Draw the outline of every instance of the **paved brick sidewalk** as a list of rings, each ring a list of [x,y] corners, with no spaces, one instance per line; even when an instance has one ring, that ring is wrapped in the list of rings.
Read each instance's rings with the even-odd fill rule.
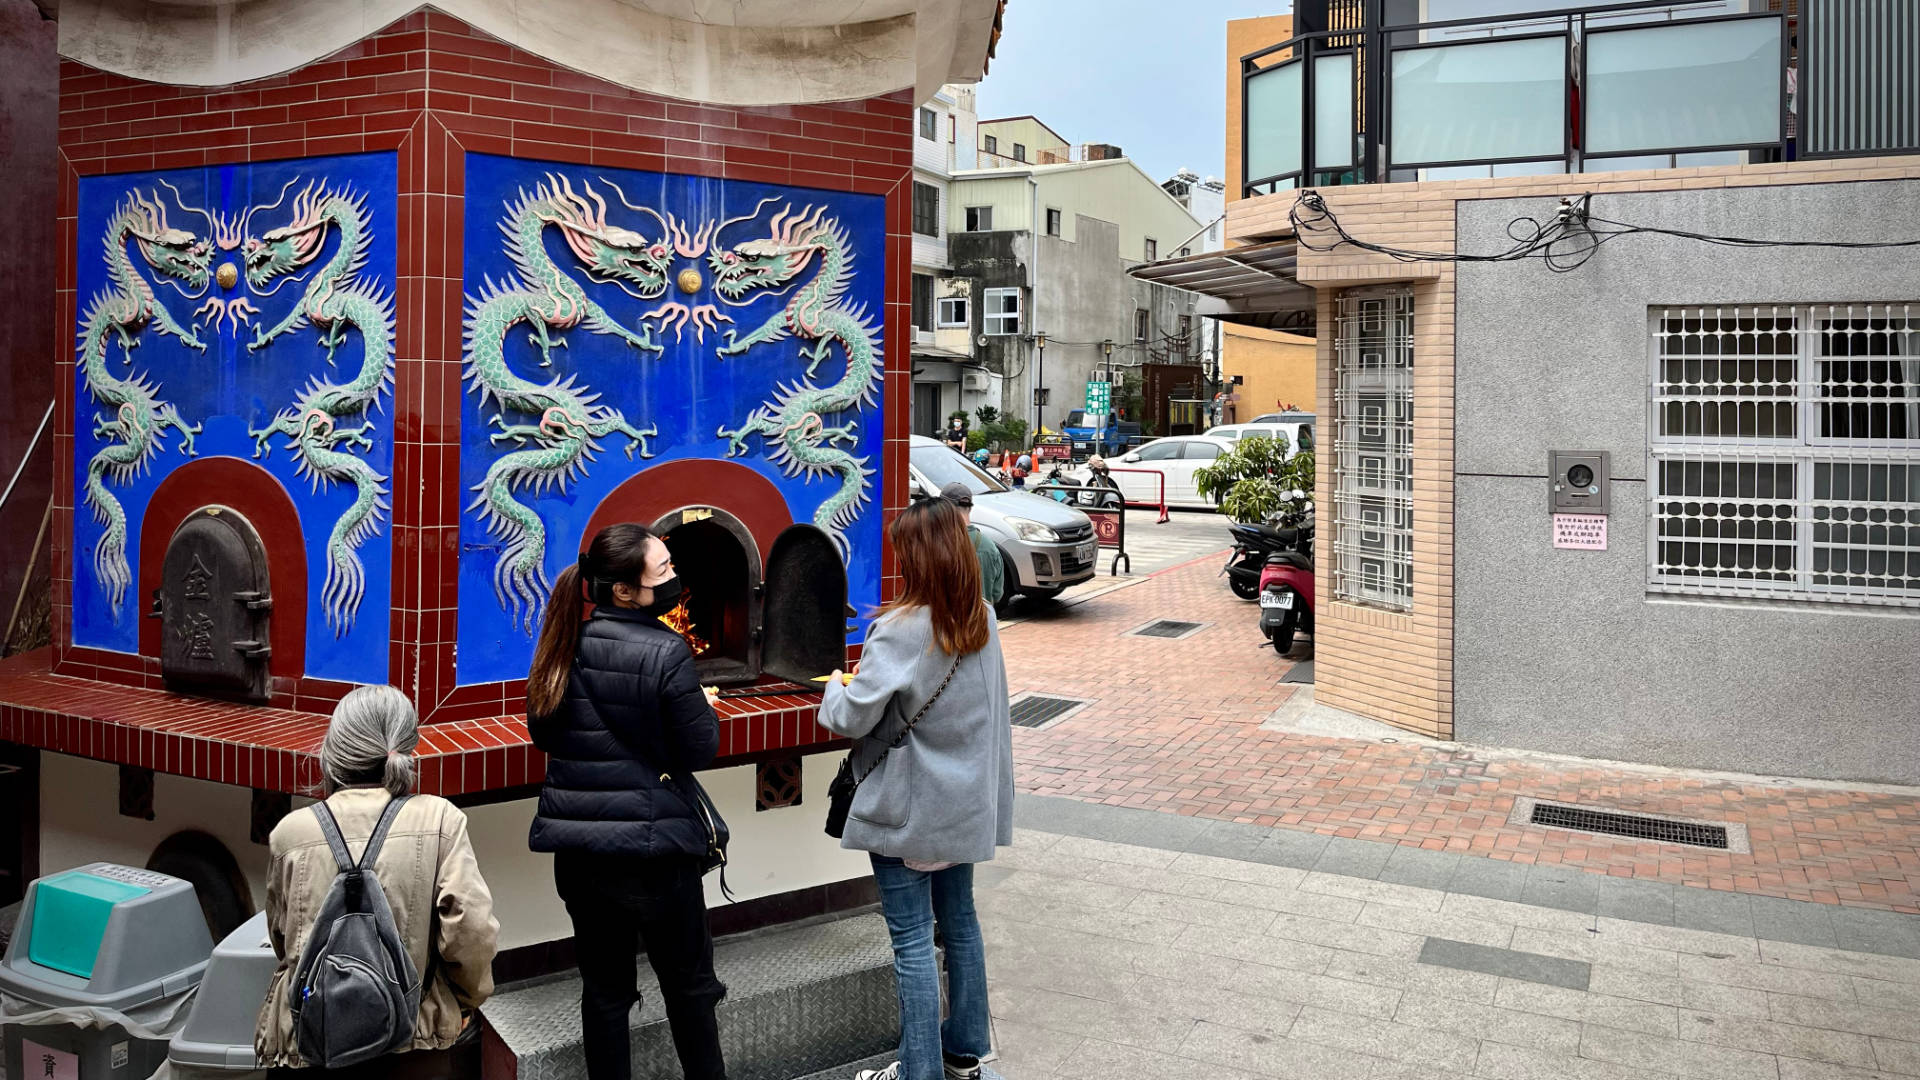
[[[1920,1073],[1920,960],[1643,922],[1203,853],[1216,824],[1169,849],[1027,830],[976,874],[999,1070],[1013,1080],[1143,1078],[1158,1080],[1389,1080],[1678,1080],[1889,1080]]]
[[[1010,626],[1003,635],[1013,693],[1040,691],[1096,700],[1092,706],[1049,728],[1015,731],[1016,779],[1021,791],[1477,854],[1524,863],[1555,863],[1618,876],[1822,902],[1920,912],[1920,800],[1900,795],[1749,783],[1549,762],[1445,747],[1319,738],[1260,730],[1260,725],[1296,688],[1281,681],[1291,667],[1260,640],[1254,607],[1230,597],[1211,557],[1058,613]],[[1516,795],[1572,802],[1599,803],[1642,812],[1745,823],[1752,838],[1751,856],[1506,825]],[[1205,622],[1207,628],[1180,641],[1122,636],[1158,617]]]

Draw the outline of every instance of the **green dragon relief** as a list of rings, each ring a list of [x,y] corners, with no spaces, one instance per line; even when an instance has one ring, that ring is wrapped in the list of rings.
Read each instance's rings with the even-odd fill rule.
[[[89,460],[85,483],[86,501],[104,530],[94,548],[93,561],[96,580],[107,595],[116,620],[133,576],[126,556],[127,520],[123,506],[106,484],[109,479],[124,485],[151,463],[168,428],[181,434],[181,451],[191,457],[200,425],[187,425],[173,405],[159,400],[159,385],[141,374],[114,375],[106,358],[110,341],[118,341],[126,365],[144,327],[175,336],[188,347],[204,352],[206,344],[158,302],[153,286],[137,270],[129,252],[129,241],[145,265],[188,298],[179,281],[199,292],[208,287],[213,251],[206,239],[168,225],[158,194],[133,192],[114,210],[103,240],[110,284],[97,295],[81,318],[79,354],[86,392],[108,413],[95,415],[92,435],[110,442]]]
[[[869,501],[872,470],[865,459],[837,446],[857,441],[855,418],[830,425],[827,419],[874,405],[883,374],[877,329],[863,309],[842,303],[852,279],[851,239],[845,229],[823,209],[807,208],[794,215],[790,204],[772,217],[769,236],[711,252],[708,260],[715,277],[715,289],[729,303],[738,303],[751,290],[783,288],[818,260],[818,270],[773,317],[743,337],[728,329],[719,357],[739,356],[754,346],[796,336],[812,343],[801,350],[810,361],[804,381],[778,386],[773,396],[735,429],[720,428],[717,436],[728,441],[727,457],[744,456],[750,435],[761,435],[769,459],[789,476],[838,477],[841,487],[818,507],[814,523],[835,540],[845,558],[851,553],[845,533]],[[845,371],[837,381],[824,387],[811,382],[817,369],[829,359],[833,343],[838,342],[845,357]]]
[[[319,257],[330,229],[339,235],[335,253],[314,273],[298,303],[275,327],[258,326],[247,350],[255,352],[285,334],[309,324],[318,331],[331,368],[336,352],[347,340],[349,326],[359,331],[362,349],[360,364],[347,382],[328,381],[316,375],[266,427],[248,431],[255,441],[255,458],[263,456],[273,435],[284,435],[298,474],[309,478],[316,490],[336,483],[350,485],[355,496],[333,525],[327,544],[328,571],[322,594],[323,611],[337,638],[350,631],[365,593],[366,572],[357,548],[378,533],[388,508],[385,476],[351,451],[373,448],[365,415],[391,386],[394,319],[391,297],[358,276],[369,255],[371,235],[364,197],[315,180],[295,195],[290,223],[246,240],[244,252],[248,282],[257,292],[275,280],[309,268]]]
[[[466,377],[484,405],[490,400],[497,404],[491,441],[521,447],[492,462],[469,507],[505,545],[493,571],[495,596],[525,632],[533,632],[551,588],[544,569],[547,540],[546,524],[520,496],[564,489],[585,472],[605,436],[624,436],[628,458],[654,456],[647,443],[659,429],[634,427],[618,409],[596,403],[601,396],[570,375],[539,383],[518,376],[505,361],[504,345],[513,328],[524,324],[546,367],[551,366],[553,349],[568,344],[557,332],[583,326],[591,332],[615,336],[642,351],[658,355],[664,351],[648,330],[638,333],[621,326],[548,256],[543,237],[548,226],[556,227],[592,282],[611,283],[643,301],[658,298],[667,290],[673,251],[665,239],[650,242],[637,232],[606,222],[607,204],[585,181],[577,194],[566,177],[553,175],[509,204],[500,227],[518,276],[497,283],[488,278],[477,294],[467,296]],[[508,423],[508,412],[534,418],[532,423]]]

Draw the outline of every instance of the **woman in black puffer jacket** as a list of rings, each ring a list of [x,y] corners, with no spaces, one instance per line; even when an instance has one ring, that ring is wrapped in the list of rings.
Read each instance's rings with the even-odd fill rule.
[[[698,679],[689,645],[656,619],[676,606],[681,591],[666,545],[643,526],[619,523],[598,533],[577,565],[562,571],[555,584],[528,679],[528,725],[534,744],[549,756],[546,776],[530,838],[532,850],[555,853],[556,885],[572,919],[581,978],[584,1049],[590,1080],[629,1080],[628,1015],[639,998],[636,982],[637,949],[643,943],[656,974],[684,1075],[689,1080],[724,1080],[715,1009],[726,990],[714,975],[712,942],[701,880],[710,829],[700,809],[668,781],[709,765],[718,748],[717,717]],[[590,618],[582,618],[588,600],[596,606]]]

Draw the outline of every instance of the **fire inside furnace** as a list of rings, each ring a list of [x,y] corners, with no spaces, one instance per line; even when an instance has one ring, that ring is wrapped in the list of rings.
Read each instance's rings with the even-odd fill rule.
[[[690,590],[682,592],[682,598],[679,604],[660,619],[666,626],[680,635],[687,643],[694,657],[699,658],[712,650],[712,644],[695,633],[689,607],[692,594]]]

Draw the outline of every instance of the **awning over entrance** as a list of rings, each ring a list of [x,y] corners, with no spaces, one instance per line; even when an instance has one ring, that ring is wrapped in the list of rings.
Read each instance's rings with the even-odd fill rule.
[[[1196,308],[1196,314],[1245,325],[1311,334],[1314,328],[1316,291],[1295,280],[1297,247],[1293,240],[1282,240],[1149,263],[1132,268],[1128,273],[1140,279],[1196,293],[1205,297]]]

